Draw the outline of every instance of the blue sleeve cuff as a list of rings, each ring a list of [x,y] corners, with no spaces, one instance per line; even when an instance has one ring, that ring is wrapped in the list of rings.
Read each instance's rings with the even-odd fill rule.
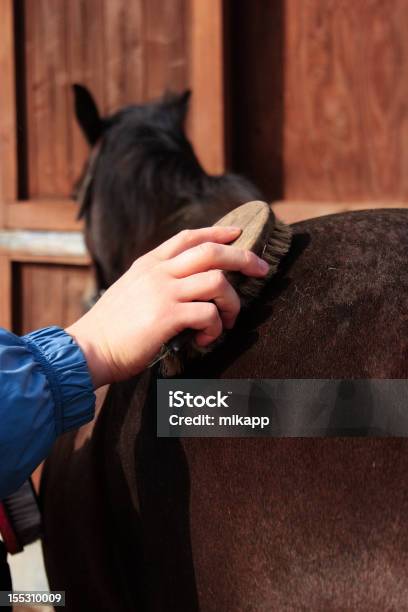
[[[52,394],[55,407],[56,434],[58,435],[70,429],[77,428],[90,421],[94,417],[95,407],[95,396],[92,381],[85,357],[81,350],[72,337],[59,327],[53,326],[37,330],[20,338],[35,356],[36,361],[40,363],[47,377]]]

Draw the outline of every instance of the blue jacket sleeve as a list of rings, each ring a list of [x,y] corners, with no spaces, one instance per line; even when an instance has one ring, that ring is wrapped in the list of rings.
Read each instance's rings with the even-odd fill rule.
[[[65,331],[57,327],[48,327],[20,337],[0,328],[0,500],[19,488],[35,468],[48,454],[57,436],[67,430],[78,427],[92,419],[94,415],[95,397],[92,382],[85,358],[80,348]]]

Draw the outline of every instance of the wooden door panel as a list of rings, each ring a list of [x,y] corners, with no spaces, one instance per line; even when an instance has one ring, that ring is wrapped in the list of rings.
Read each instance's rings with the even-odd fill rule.
[[[25,78],[27,130],[26,138],[28,143],[27,157],[28,183],[28,199],[68,197],[72,184],[70,149],[68,126],[71,102],[68,98],[67,42],[66,21],[65,11],[59,10],[64,4],[50,0],[26,0],[24,4],[25,40]]]
[[[399,204],[408,200],[408,81],[405,77],[408,67],[408,3],[404,0],[341,0],[279,0],[275,2],[242,0],[235,5],[231,3],[229,22],[231,31],[230,49],[233,98],[230,102],[232,116],[231,143],[232,160],[235,168],[253,178],[266,192],[270,198],[295,201],[346,202],[395,202]]]
[[[74,117],[71,85],[76,82],[86,85],[93,93],[102,114],[110,113],[127,104],[143,102],[162,95],[165,90],[179,91],[189,87],[193,89],[193,101],[188,123],[188,128],[201,160],[209,172],[220,172],[224,169],[223,86],[223,0],[204,3],[200,0],[35,0],[2,0],[0,26],[0,67],[2,75],[2,87],[0,93],[0,169],[0,226],[8,228],[78,229],[70,197],[74,182],[80,174],[89,150]]]
[[[44,263],[17,262],[13,264],[13,287],[14,317],[13,328],[16,333],[23,334],[45,326],[54,325],[65,327],[77,320],[84,312],[83,298],[91,278],[89,269],[85,267],[65,265],[55,265]]]
[[[184,22],[186,0],[149,1],[105,0],[24,0],[26,67],[26,113],[28,120],[28,182],[30,199],[69,197],[74,182],[88,153],[87,147],[74,118],[71,84],[78,82],[88,86],[94,95],[102,113],[109,113],[126,104],[141,102],[161,95],[165,89],[179,90],[187,86],[187,54]]]
[[[309,3],[298,0],[287,0],[285,20],[285,116],[284,139],[285,193],[287,199],[332,200],[406,200],[408,196],[407,150],[408,134],[408,82],[405,77],[408,67],[408,3],[404,0],[371,0],[362,2],[329,0],[315,0]]]

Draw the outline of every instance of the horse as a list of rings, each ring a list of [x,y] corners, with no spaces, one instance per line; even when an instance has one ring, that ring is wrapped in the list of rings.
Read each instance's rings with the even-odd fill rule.
[[[265,197],[258,188],[243,177],[231,173],[210,177],[201,166],[185,133],[184,124],[191,92],[187,90],[179,95],[168,93],[160,100],[146,104],[128,106],[108,117],[101,119],[94,99],[85,87],[74,85],[76,117],[93,152],[72,194],[80,200],[79,217],[85,219],[85,239],[95,267],[98,289],[103,290],[113,283],[136,258],[158,245],[168,237],[187,227],[193,229],[211,224],[234,207],[247,201]],[[127,236],[126,241],[112,240],[113,236]]]
[[[67,610],[174,612],[232,612],[302,610],[405,610],[408,599],[408,497],[404,486],[408,472],[408,444],[405,438],[383,437],[255,438],[157,438],[156,433],[156,383],[161,374],[158,364],[129,381],[112,385],[98,402],[96,419],[76,432],[68,432],[59,439],[45,465],[40,489],[44,523],[43,551],[51,589],[66,591]],[[293,224],[293,243],[278,272],[251,307],[242,312],[234,328],[213,351],[185,365],[184,378],[319,378],[330,379],[407,378],[408,369],[408,267],[408,211],[391,209],[334,214]],[[92,144],[100,142],[98,155],[107,155],[96,162],[85,211],[87,240],[103,281],[110,284],[156,235],[159,241],[182,228],[211,223],[228,208],[253,197],[251,183],[236,177],[206,177],[182,135],[181,113],[163,102],[128,109],[103,123],[107,132],[95,134]],[[184,95],[169,104],[186,105]],[[84,115],[79,112],[77,95],[77,115],[84,130]],[[176,133],[182,155],[168,131]],[[139,131],[140,139],[132,136],[130,126]],[[171,162],[176,149],[181,163]],[[145,160],[131,169],[132,160]],[[155,129],[167,132],[154,138]],[[124,143],[119,142],[122,125]]]

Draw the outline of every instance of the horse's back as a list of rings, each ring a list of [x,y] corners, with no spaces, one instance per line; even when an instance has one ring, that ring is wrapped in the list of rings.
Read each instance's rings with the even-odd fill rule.
[[[280,272],[270,283],[261,296],[241,317],[225,344],[191,369],[191,376],[205,376],[272,378],[408,378],[408,209],[353,212],[318,218],[295,224],[292,247],[281,268]]]

